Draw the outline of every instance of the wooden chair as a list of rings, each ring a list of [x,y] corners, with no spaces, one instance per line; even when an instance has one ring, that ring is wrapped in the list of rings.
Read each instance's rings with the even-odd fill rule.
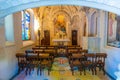
[[[51,53],[40,52],[42,51],[37,50],[33,51],[38,54],[39,66],[38,64],[37,73],[38,75],[40,72],[40,76],[42,74],[42,70],[43,72],[45,68],[46,69],[47,67],[48,73],[49,76],[51,69],[53,61],[53,56],[49,54]]]
[[[78,52],[81,54],[89,53],[88,52],[88,50],[86,49],[82,49]]]
[[[55,50],[53,46],[48,46],[50,47],[45,48],[33,47],[32,50],[36,53],[49,53],[51,57],[55,57]]]
[[[43,52],[45,48],[34,47],[31,49],[35,52],[37,50],[41,51],[42,52]]]
[[[68,53],[67,55],[68,51],[67,46],[59,45],[61,46],[56,46],[55,49],[55,54],[58,54],[55,56],[59,57],[57,56],[62,57],[68,57]]]
[[[79,49],[75,48],[68,48],[68,52],[71,53],[78,53],[79,51]]]
[[[40,69],[38,69],[38,72],[40,70],[40,74],[41,76],[41,72],[45,69],[49,70],[48,71],[48,75],[50,75],[50,73],[53,61],[52,60],[51,58],[50,60],[50,54],[45,53],[43,54],[39,54],[40,59],[41,61],[40,65]]]
[[[18,73],[20,73],[22,71],[26,68],[26,61],[25,54],[23,53],[17,53],[16,56],[18,60]]]
[[[92,71],[92,75],[96,74],[96,68],[95,61],[96,57],[94,53],[88,53],[90,54],[86,53],[84,54],[85,58],[83,62],[85,69],[88,69],[90,71],[91,70]],[[86,74],[86,73],[85,72],[85,74]]]
[[[38,64],[38,54],[35,54],[34,51],[30,50],[26,50],[25,52],[26,54],[26,58],[27,62],[26,71],[25,71],[27,76],[28,72],[30,76],[32,69],[34,72],[34,68],[38,66],[39,62]]]
[[[96,66],[97,68],[98,66],[99,70],[102,70],[104,75],[105,75],[105,69],[104,68],[105,64],[105,60],[107,56],[107,54],[105,53],[96,53]]]
[[[84,58],[85,57],[81,54],[72,54],[72,55],[69,60],[72,73],[72,75],[74,75],[74,71],[75,67],[78,68],[79,72],[80,70],[80,75],[83,73],[81,73],[83,70],[85,75],[84,63],[83,65],[82,61]]]

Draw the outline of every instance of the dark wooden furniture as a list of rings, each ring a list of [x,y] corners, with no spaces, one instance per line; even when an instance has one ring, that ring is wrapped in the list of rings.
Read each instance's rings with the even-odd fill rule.
[[[104,75],[105,75],[105,69],[104,68],[105,64],[105,60],[107,56],[107,54],[105,53],[96,53],[96,66],[97,68],[98,66],[99,70],[102,70]]]
[[[74,71],[76,67],[80,72],[80,76],[82,73],[83,70],[85,75],[85,71],[84,64],[81,62],[84,60],[84,56],[81,54],[72,54],[69,59],[71,69],[72,73],[72,75],[74,75]]]
[[[79,50],[79,53],[85,55],[83,54],[88,53],[88,50],[87,49],[83,49]]]
[[[41,73],[40,74],[41,76],[42,72],[43,71],[45,70],[43,69],[47,69],[48,71],[48,76],[50,73],[53,61],[53,55],[50,54],[52,53],[42,52],[38,50],[33,51],[37,54],[38,54],[38,60],[40,61],[39,65],[37,69],[37,74]]]
[[[92,71],[92,75],[96,74],[96,65],[95,61],[96,59],[96,55],[93,53],[85,53],[84,56],[85,58],[83,62],[85,68],[87,71],[87,69]]]
[[[77,30],[72,30],[72,45],[77,45]]]
[[[18,60],[18,73],[19,73],[25,69],[26,67],[26,58],[24,53],[17,53],[16,56]]]
[[[28,72],[30,76],[32,69],[34,72],[34,68],[37,67],[38,67],[39,63],[38,58],[38,54],[35,54],[34,51],[30,50],[27,50],[25,51],[26,55],[26,63],[27,61],[26,66],[26,71],[25,72],[27,76]]]

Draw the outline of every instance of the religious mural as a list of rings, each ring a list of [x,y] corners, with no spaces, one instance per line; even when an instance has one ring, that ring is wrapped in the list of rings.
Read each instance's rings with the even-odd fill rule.
[[[59,15],[58,17],[57,15],[57,18],[54,22],[55,26],[54,24],[55,28],[55,34],[56,38],[62,38],[66,36],[66,23],[64,19],[64,16],[63,15]]]
[[[109,46],[118,47],[120,48],[120,16],[115,15],[117,14],[111,13],[109,11],[108,16],[108,34],[107,41]]]

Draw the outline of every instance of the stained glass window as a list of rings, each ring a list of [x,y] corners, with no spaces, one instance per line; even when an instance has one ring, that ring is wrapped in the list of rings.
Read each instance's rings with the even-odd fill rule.
[[[30,15],[28,11],[22,11],[22,40],[30,40]]]

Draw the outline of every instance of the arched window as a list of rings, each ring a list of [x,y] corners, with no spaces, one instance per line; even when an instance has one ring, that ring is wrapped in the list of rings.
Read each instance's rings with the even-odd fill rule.
[[[31,38],[31,37],[30,34],[31,36],[30,29],[30,13],[27,11],[22,11],[22,40],[30,40]]]
[[[14,29],[13,18],[13,14],[11,14],[5,17],[5,37],[7,42],[14,42]]]

